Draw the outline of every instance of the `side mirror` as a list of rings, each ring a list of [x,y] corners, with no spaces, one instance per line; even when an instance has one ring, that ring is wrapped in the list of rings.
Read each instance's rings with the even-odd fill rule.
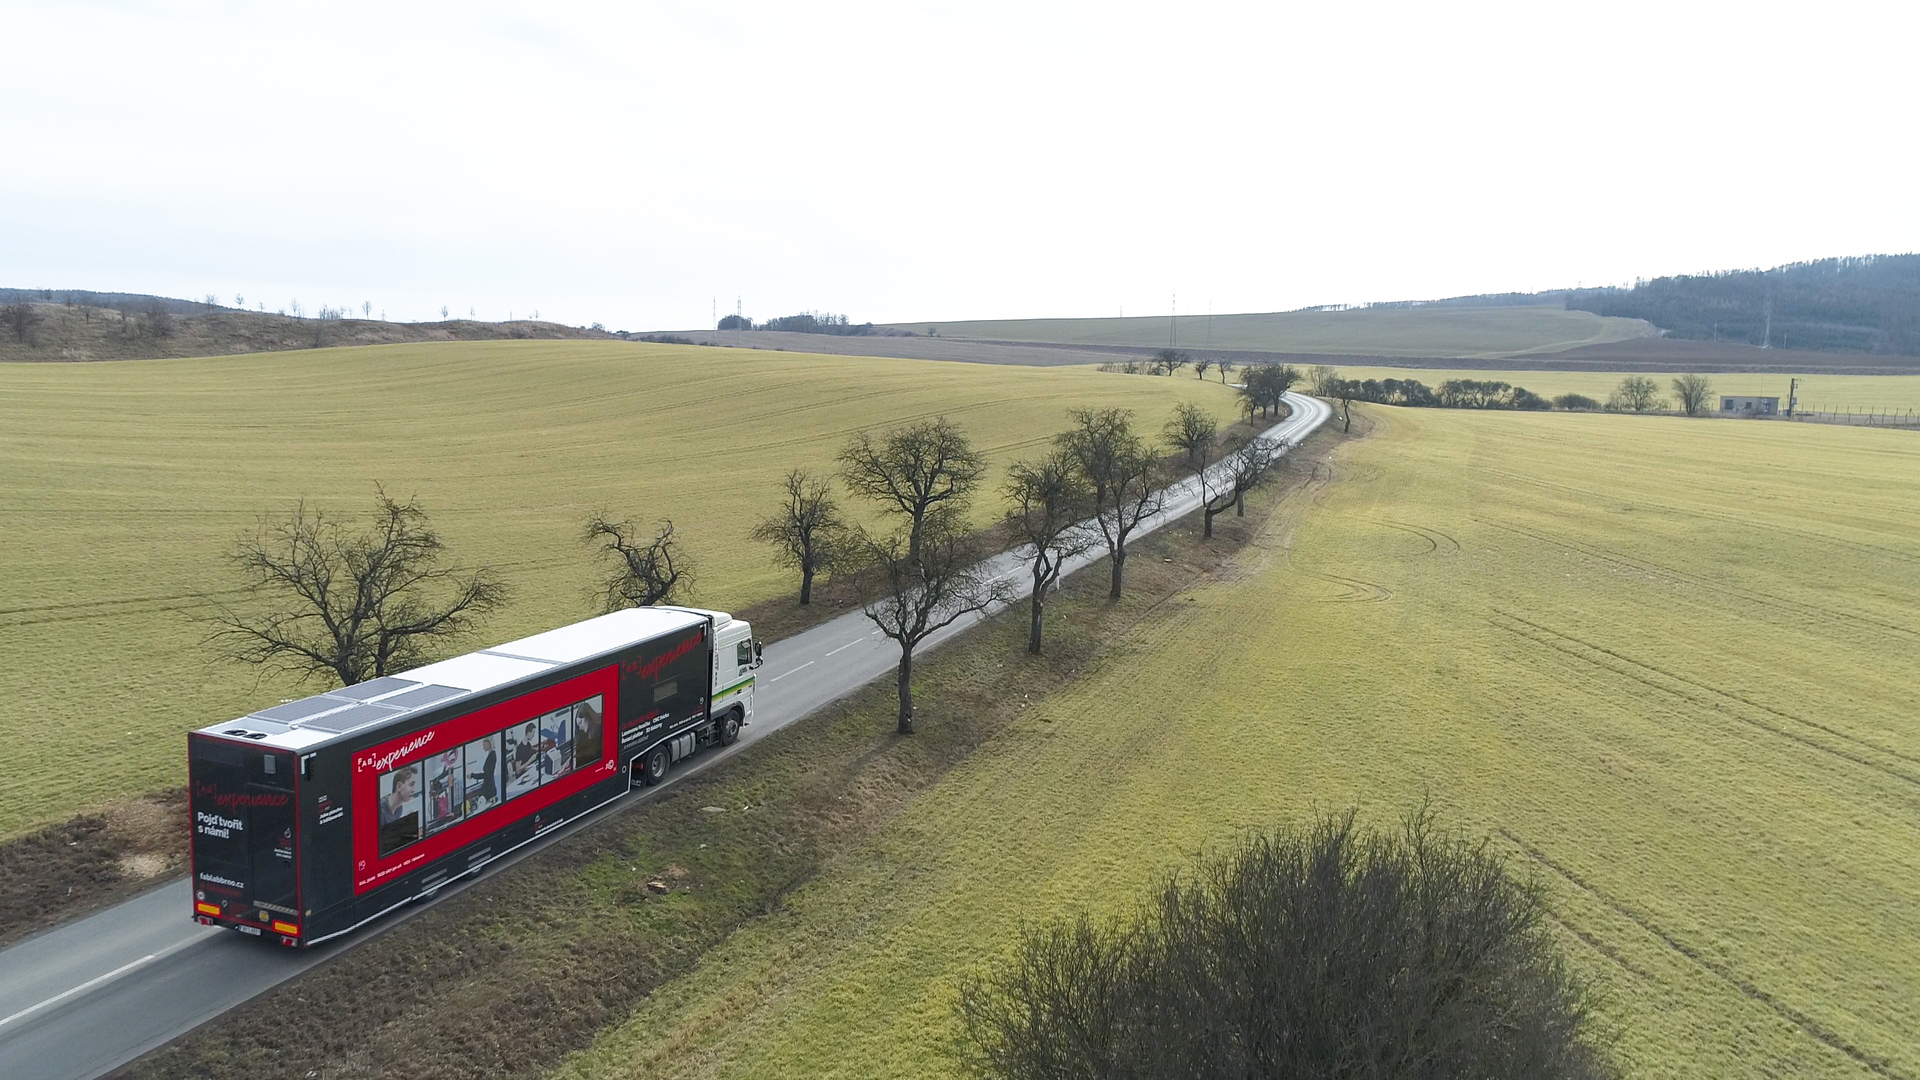
[[[752,667],[757,668],[761,666],[764,662],[763,653],[764,646],[762,642],[756,639],[752,642],[753,658]]]

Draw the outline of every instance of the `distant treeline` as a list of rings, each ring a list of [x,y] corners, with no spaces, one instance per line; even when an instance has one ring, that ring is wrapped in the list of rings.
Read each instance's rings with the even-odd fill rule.
[[[1417,407],[1546,411],[1556,404],[1528,389],[1500,381],[1465,379],[1449,379],[1432,388],[1414,379],[1331,380],[1315,378],[1315,390],[1325,390],[1327,396],[1348,398],[1375,403]],[[1572,395],[1579,400],[1561,407],[1575,409],[1600,408],[1600,402]]]
[[[730,315],[718,320],[717,329],[721,331],[746,330],[823,334],[839,336],[912,336],[905,332],[886,327],[876,327],[873,323],[851,324],[847,315],[821,312],[803,312],[798,314],[775,318],[756,324],[750,317]]]
[[[1575,290],[1566,294],[1566,308],[1604,315],[1644,319],[1679,339],[1729,341],[1780,348],[1920,355],[1920,254],[1823,259],[1773,268],[1658,278],[1637,283],[1634,287]]]

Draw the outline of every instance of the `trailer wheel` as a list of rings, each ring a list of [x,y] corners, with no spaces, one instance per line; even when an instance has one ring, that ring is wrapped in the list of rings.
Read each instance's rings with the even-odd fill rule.
[[[663,743],[645,754],[642,767],[642,782],[649,786],[656,785],[664,780],[670,767],[671,759],[668,744]]]
[[[719,726],[719,741],[721,745],[726,746],[731,745],[737,740],[741,725],[741,712],[737,708],[728,712],[721,720]]]

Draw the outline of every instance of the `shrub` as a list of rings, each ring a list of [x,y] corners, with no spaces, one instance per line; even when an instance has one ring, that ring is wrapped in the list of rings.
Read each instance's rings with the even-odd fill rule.
[[[1437,833],[1427,813],[1412,814],[1398,832],[1361,831],[1350,813],[1261,838],[1164,882],[1134,916],[1103,921],[1082,917],[1025,932],[1011,960],[963,985],[958,1008],[965,1036],[962,1053],[978,1075],[1012,1080],[1066,1077],[1135,1078],[1381,1077],[1598,1078],[1618,1075],[1597,1031],[1588,990],[1569,973],[1552,938],[1540,888],[1512,877],[1485,844]]]
[[[1554,407],[1565,410],[1574,411],[1596,411],[1602,408],[1602,403],[1594,398],[1576,393],[1567,393],[1555,397],[1552,403]]]

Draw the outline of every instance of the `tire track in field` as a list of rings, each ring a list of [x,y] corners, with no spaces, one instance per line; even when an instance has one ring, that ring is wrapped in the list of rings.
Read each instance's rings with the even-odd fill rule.
[[[1578,928],[1570,922],[1549,910],[1545,913],[1549,919],[1563,930],[1599,953],[1618,966],[1646,982],[1659,983],[1658,978],[1653,974],[1633,964],[1618,950],[1594,936]]]
[[[1664,684],[1646,675],[1595,658],[1546,636],[1490,619],[1489,625],[1648,687],[1813,749],[1884,774],[1905,783],[1920,787],[1920,776],[1841,748],[1834,747],[1776,724],[1741,714],[1722,703]],[[1609,656],[1617,655],[1580,641],[1583,648]],[[1841,739],[1887,753],[1848,736],[1840,735]],[[1636,662],[1622,658],[1623,663],[1631,665]],[[1572,642],[1580,639],[1567,637]]]
[[[1584,647],[1656,673],[1664,677],[1743,704],[1782,719],[1807,726],[1864,749],[1873,751],[1920,767],[1920,757],[1882,745],[1746,696],[1594,643],[1515,614],[1494,609],[1500,615]]]
[[[1473,520],[1477,523],[1517,534],[1627,569],[1717,594],[1735,594],[1778,610],[1790,610],[1804,618],[1845,619],[1919,639],[1920,630],[1840,609],[1823,607],[1703,576],[1619,552],[1586,546],[1509,522],[1498,521],[1476,515]]]
[[[1402,558],[1416,558],[1431,554],[1450,555],[1459,553],[1461,548],[1457,540],[1449,534],[1429,528],[1385,519],[1370,519],[1373,524],[1412,535],[1426,542],[1427,549],[1395,557]]]
[[[1895,1069],[1891,1062],[1854,1045],[1810,1016],[1754,983],[1728,965],[1718,962],[1664,930],[1648,916],[1611,897],[1573,871],[1503,827],[1499,834],[1536,862],[1633,923],[1700,969],[1716,977],[1749,999],[1765,1006],[1815,1040],[1845,1055],[1856,1063],[1889,1080],[1912,1080]]]

